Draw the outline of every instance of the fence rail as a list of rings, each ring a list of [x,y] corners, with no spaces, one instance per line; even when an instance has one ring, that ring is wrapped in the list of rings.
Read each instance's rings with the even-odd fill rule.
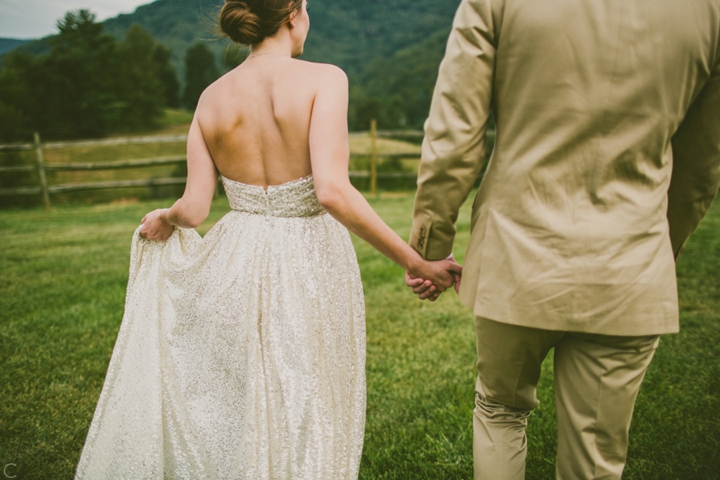
[[[157,166],[162,165],[181,164],[186,162],[186,156],[169,156],[96,163],[81,163],[45,164],[43,150],[76,147],[85,147],[177,143],[187,142],[187,135],[175,135],[111,138],[113,139],[42,143],[39,134],[34,133],[34,143],[24,143],[0,145],[0,152],[35,151],[36,165],[0,166],[0,174],[37,171],[40,185],[0,189],[0,196],[25,195],[42,195],[46,209],[51,207],[50,194],[78,191],[141,187],[149,187],[186,184],[186,177],[159,178],[134,180],[76,183],[49,185],[47,181],[46,172],[63,171],[95,171]],[[351,178],[369,178],[371,194],[376,195],[378,178],[414,178],[416,174],[377,172],[377,163],[379,158],[412,159],[419,159],[420,153],[379,153],[377,147],[377,138],[422,138],[423,131],[378,131],[376,122],[372,120],[370,129],[371,149],[369,154],[352,153],[350,158],[370,157],[370,172],[350,172]],[[494,137],[494,132],[488,132],[488,136]]]
[[[76,171],[99,170],[126,169],[124,168],[144,167],[182,163],[186,162],[186,156],[169,156],[165,157],[160,157],[101,163],[87,163],[49,164],[44,165],[47,171]]]
[[[10,152],[15,151],[32,150],[35,146],[32,144],[5,144],[0,146],[0,152]]]
[[[0,167],[0,173],[11,172],[28,172],[36,170],[36,167],[35,167],[28,165],[23,165],[21,166]]]

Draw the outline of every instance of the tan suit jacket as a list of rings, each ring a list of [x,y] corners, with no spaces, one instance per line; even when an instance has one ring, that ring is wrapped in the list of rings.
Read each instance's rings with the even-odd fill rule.
[[[674,261],[708,209],[720,186],[720,0],[462,0],[455,18],[426,124],[410,244],[428,259],[442,259],[452,252],[457,214],[484,165],[488,116],[493,110],[497,130],[496,145],[472,209],[471,236],[466,255],[460,298],[476,315],[506,323],[548,329],[619,335],[651,335],[678,331],[678,308]]]

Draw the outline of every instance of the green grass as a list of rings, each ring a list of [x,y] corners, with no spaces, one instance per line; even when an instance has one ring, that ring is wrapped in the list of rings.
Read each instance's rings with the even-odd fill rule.
[[[62,207],[46,212],[40,210],[0,212],[0,294],[0,467],[12,462],[17,465],[22,479],[71,479],[103,381],[123,311],[131,235],[144,213],[169,201],[94,206]],[[415,300],[404,287],[401,269],[355,238],[363,276],[367,308],[367,353],[368,413],[361,479],[467,479],[472,477],[471,430],[475,357],[472,314],[459,304],[454,294],[447,294],[434,304]],[[688,245],[678,265],[682,324],[681,334],[665,336],[641,391],[631,431],[631,442],[625,479],[704,479],[720,477],[720,320],[720,205],[716,204]],[[539,393],[541,404],[530,419],[527,479],[554,479],[555,428],[551,362],[545,362]],[[371,202],[384,219],[404,238],[409,234],[412,195],[386,196]],[[469,213],[467,204],[460,217],[456,254],[461,259],[469,234]],[[229,209],[224,199],[216,201],[203,233]]]

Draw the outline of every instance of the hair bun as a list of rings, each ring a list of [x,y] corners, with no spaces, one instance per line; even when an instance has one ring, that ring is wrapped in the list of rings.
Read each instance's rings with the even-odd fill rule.
[[[219,15],[219,21],[221,30],[231,39],[239,44],[248,45],[252,45],[261,42],[264,38],[261,17],[255,13],[246,1],[227,0],[222,8]]]
[[[254,0],[227,0],[220,11],[219,18],[219,25],[222,32],[235,42],[245,45],[253,45],[261,42],[267,37],[275,35],[291,14],[302,7],[302,0]]]

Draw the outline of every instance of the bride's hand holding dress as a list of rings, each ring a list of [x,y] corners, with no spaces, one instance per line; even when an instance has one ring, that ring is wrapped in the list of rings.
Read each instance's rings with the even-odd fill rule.
[[[217,170],[210,152],[204,139],[198,118],[194,117],[188,134],[187,147],[187,157],[188,173],[185,191],[183,195],[171,208],[163,209],[158,209],[148,213],[141,221],[142,227],[139,234],[148,240],[164,241],[168,239],[176,226],[183,228],[196,228],[207,218],[217,183]]]
[[[167,240],[174,231],[174,226],[164,218],[169,210],[168,208],[154,210],[145,215],[141,221],[142,227],[140,231],[140,235],[148,240],[163,241]]]

